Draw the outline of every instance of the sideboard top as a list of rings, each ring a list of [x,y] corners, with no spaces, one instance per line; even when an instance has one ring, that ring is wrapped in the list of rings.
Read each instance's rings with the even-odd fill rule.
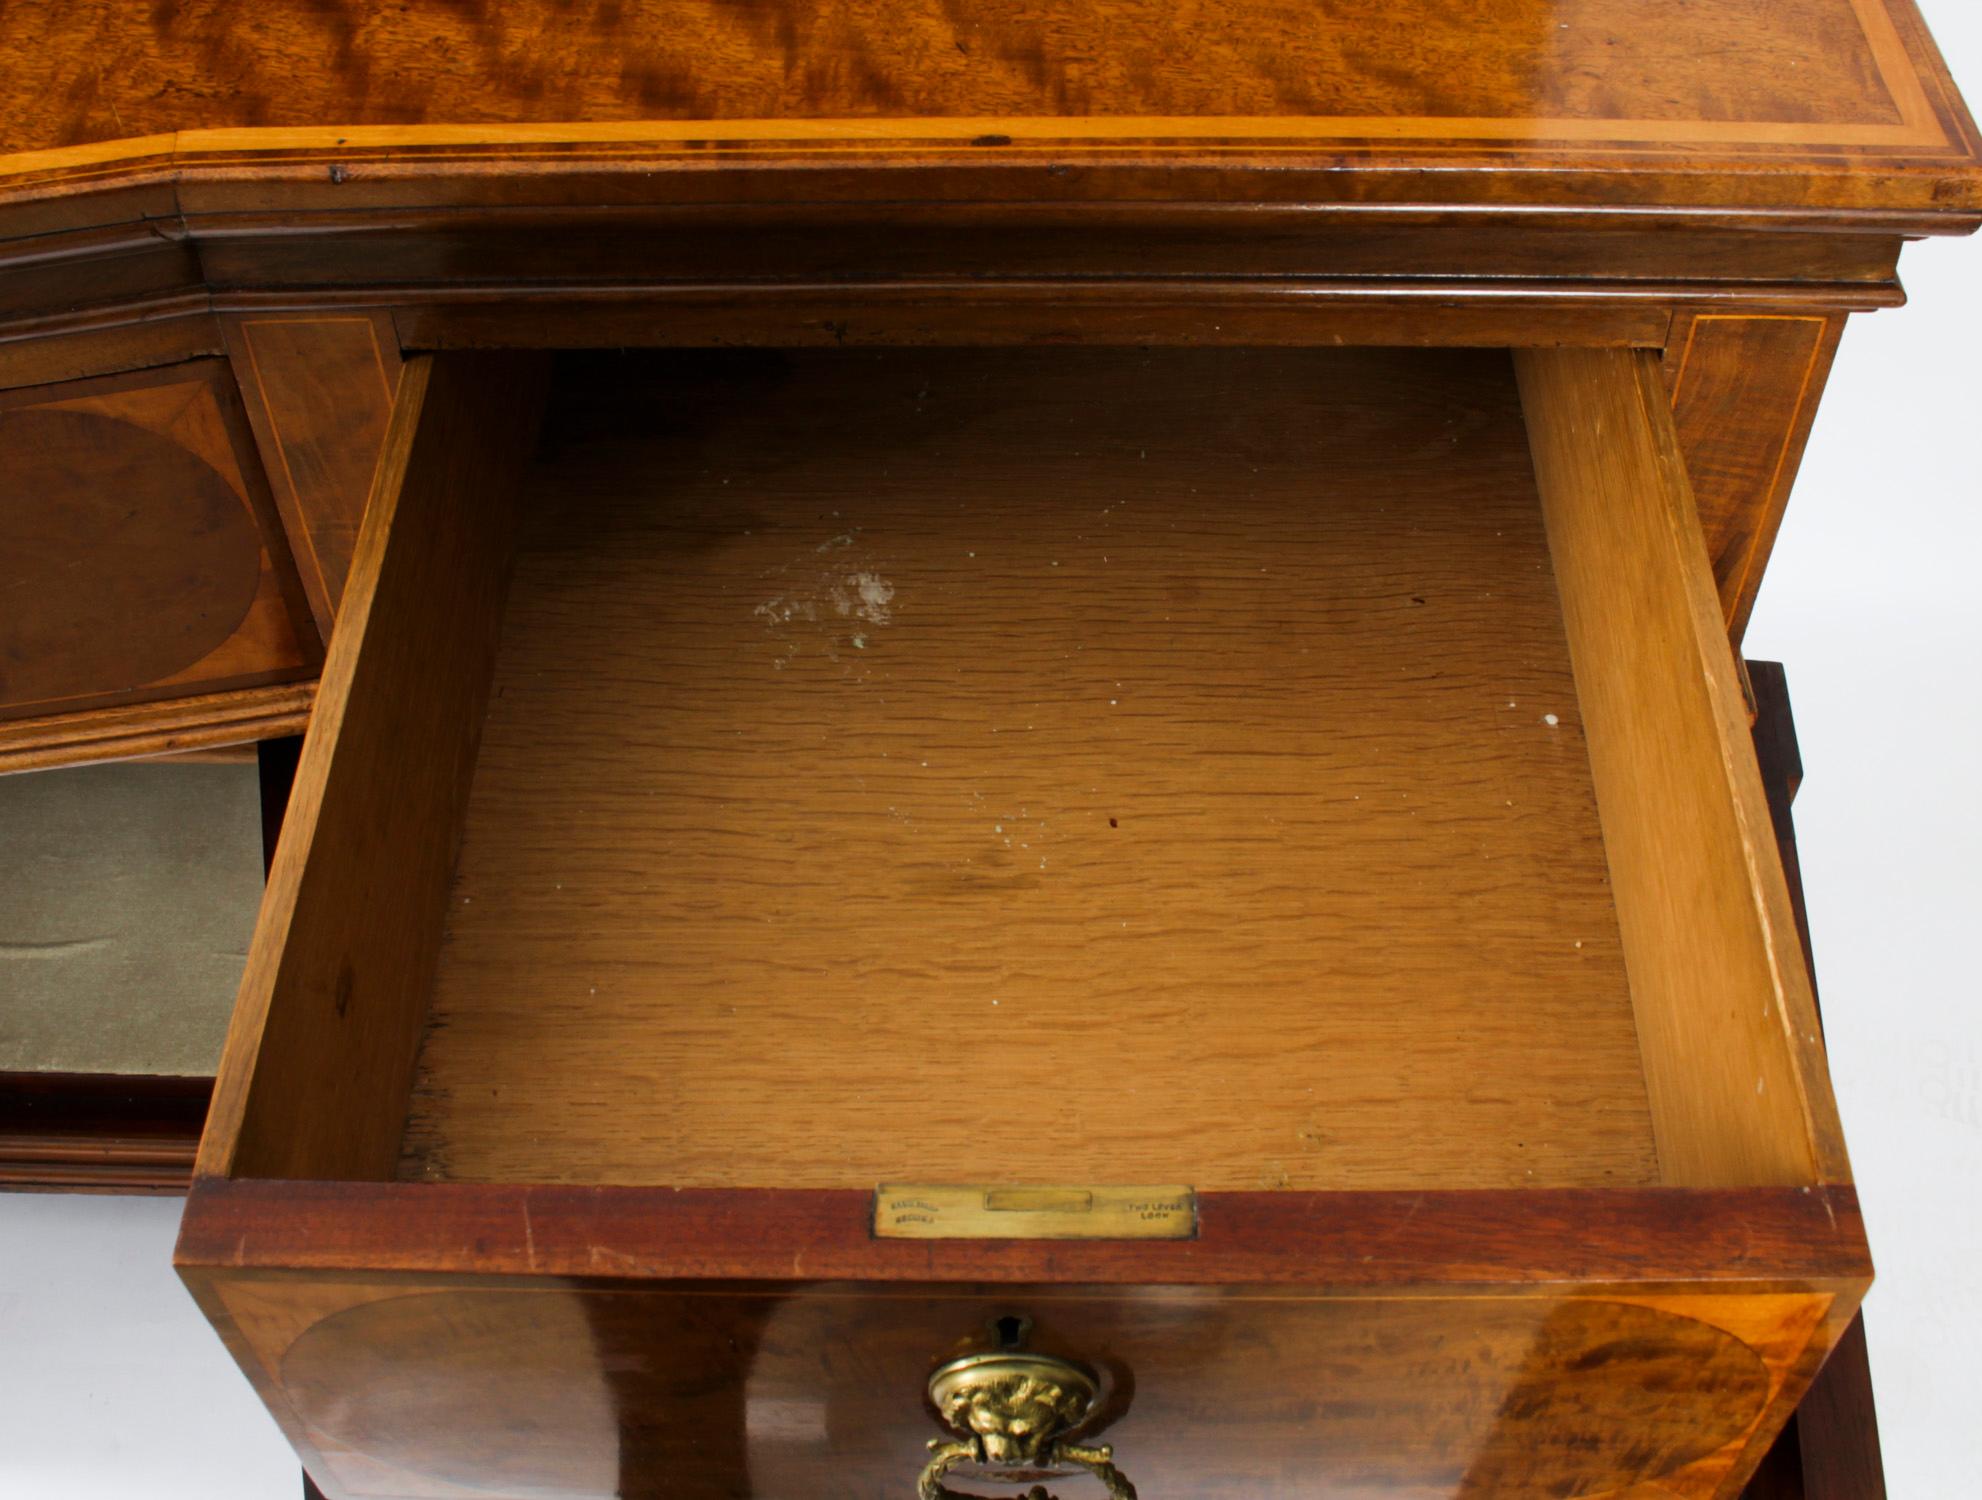
[[[0,10],[0,202],[42,201],[169,181],[186,210],[737,200],[793,194],[788,172],[708,174],[708,166],[798,169],[816,198],[912,196],[948,200],[1232,201],[1583,210],[1694,210],[1889,221],[1925,230],[1971,227],[1982,212],[1982,146],[1911,0],[1219,0],[638,0],[578,6],[546,0],[481,4],[268,6],[252,0],[193,0],[162,7],[111,0],[26,0]]]

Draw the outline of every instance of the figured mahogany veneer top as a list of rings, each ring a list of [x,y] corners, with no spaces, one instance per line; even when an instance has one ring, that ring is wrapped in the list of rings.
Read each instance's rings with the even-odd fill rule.
[[[0,20],[0,152],[0,181],[30,195],[127,176],[199,179],[216,206],[268,205],[257,180],[318,187],[321,204],[604,201],[701,194],[677,169],[723,164],[936,167],[918,196],[1277,200],[1842,210],[1950,218],[1982,211],[1976,135],[1910,0],[1498,0],[1474,5],[1386,0],[1249,0],[1187,8],[1157,0],[991,0],[964,8],[932,0],[855,0],[739,6],[708,0],[651,0],[578,8],[531,0],[494,7],[268,7],[227,0],[145,7],[100,1],[9,6]],[[1216,190],[1186,168],[1269,168]],[[575,184],[619,171],[607,199],[573,196]],[[818,175],[813,190],[835,198],[860,190]],[[1014,180],[953,168],[1018,167]]]
[[[1202,1189],[1611,1185],[1657,1181],[1646,1095],[1566,641],[1507,357],[1341,351],[946,352],[600,362],[534,478],[412,1106],[403,1171],[456,1180],[830,1187],[970,1177],[975,1154],[1020,1150],[1047,1180],[1191,1182]]]

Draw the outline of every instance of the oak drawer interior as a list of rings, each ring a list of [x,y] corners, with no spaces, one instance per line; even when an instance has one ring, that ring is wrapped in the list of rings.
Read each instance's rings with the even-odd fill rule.
[[[204,1165],[233,1175],[818,1188],[1016,1178],[1269,1189],[1717,1186],[1823,1181],[1843,1170],[1806,989],[1780,957],[1784,912],[1726,651],[1690,613],[1706,560],[1651,404],[1602,405],[1649,387],[1638,355],[1519,357],[1500,350],[908,350],[574,356],[555,367],[541,447],[519,481],[495,452],[528,411],[526,367],[441,359],[404,394],[320,707],[237,1019]]]

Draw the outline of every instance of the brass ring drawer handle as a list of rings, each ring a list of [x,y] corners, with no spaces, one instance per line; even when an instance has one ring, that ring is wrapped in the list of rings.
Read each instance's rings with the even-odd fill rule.
[[[1113,1464],[1109,1445],[1076,1445],[1067,1438],[1090,1418],[1099,1393],[1095,1380],[1078,1366],[1055,1358],[1031,1354],[1001,1353],[966,1356],[942,1366],[927,1387],[932,1404],[958,1438],[930,1440],[931,1455],[918,1480],[918,1500],[975,1500],[948,1489],[942,1481],[951,1469],[968,1461],[988,1468],[993,1478],[1031,1479],[1043,1470],[1078,1469],[1099,1478],[1113,1500],[1137,1500],[1134,1487]],[[1024,1500],[1054,1500],[1043,1486],[1034,1484]]]

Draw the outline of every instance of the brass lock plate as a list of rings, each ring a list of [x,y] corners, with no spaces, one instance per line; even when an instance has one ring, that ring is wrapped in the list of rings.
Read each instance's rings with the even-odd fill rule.
[[[1189,1239],[1197,1237],[1197,1209],[1194,1191],[1186,1186],[1042,1186],[882,1184],[875,1194],[874,1232],[877,1237],[919,1239]]]

